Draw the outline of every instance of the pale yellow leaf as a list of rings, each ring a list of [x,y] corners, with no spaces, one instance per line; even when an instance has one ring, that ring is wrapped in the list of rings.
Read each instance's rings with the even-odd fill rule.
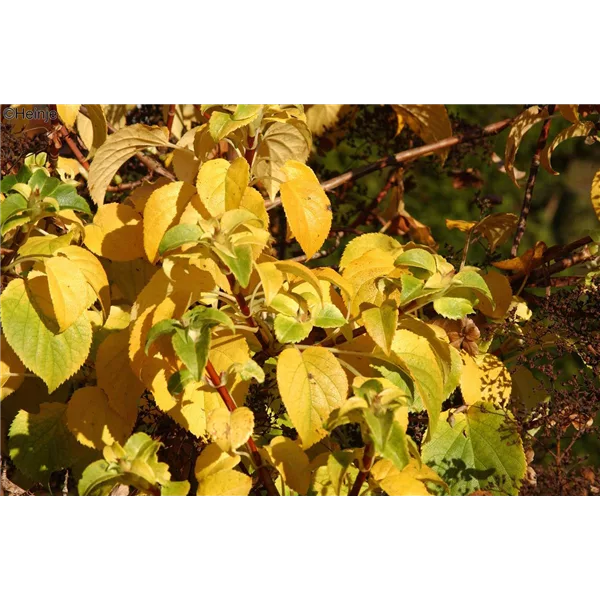
[[[154,264],[159,258],[158,248],[164,235],[169,228],[176,224],[181,217],[186,207],[196,194],[196,189],[188,183],[182,182],[173,182],[154,191],[147,202],[144,209],[143,232],[145,253],[149,261]]]
[[[274,200],[280,188],[281,182],[286,180],[286,176],[282,166],[289,160],[303,163],[307,160],[312,143],[312,138],[307,125],[298,119],[288,119],[284,122],[274,122],[266,130],[257,148],[252,167],[252,173],[264,185],[270,199]]]
[[[290,228],[308,258],[312,257],[321,247],[328,236],[332,221],[332,211],[330,202],[313,171],[302,163],[290,160],[284,164],[283,169],[286,180],[281,186],[281,199]]]
[[[252,434],[254,427],[254,415],[251,410],[245,407],[240,407],[232,412],[227,408],[218,408],[210,413],[207,420],[207,430],[213,440],[223,452],[233,453],[241,446],[246,443]]]
[[[289,416],[301,439],[303,448],[309,448],[328,434],[323,426],[333,409],[340,407],[347,398],[348,382],[345,372],[333,353],[324,348],[314,347],[301,352],[295,348],[287,348],[280,354],[277,366],[277,380],[281,396]]]
[[[99,205],[103,204],[106,191],[112,179],[122,165],[139,151],[151,147],[173,147],[168,141],[168,131],[166,127],[152,127],[140,124],[136,124],[122,129],[110,135],[95,154],[89,173],[88,186],[92,200]]]
[[[48,284],[55,317],[59,327],[59,331],[63,332],[75,322],[91,304],[90,299],[89,286],[86,279],[78,266],[67,258],[56,256],[45,261],[45,267],[48,279]]]
[[[237,157],[231,164],[227,171],[225,182],[225,210],[229,211],[240,207],[244,194],[249,182],[249,165],[244,157]]]
[[[93,219],[93,223],[85,227],[85,234],[84,243],[93,253],[114,261],[129,261],[144,256],[143,239],[143,226],[139,213],[129,206],[121,204],[112,203],[100,207]]]

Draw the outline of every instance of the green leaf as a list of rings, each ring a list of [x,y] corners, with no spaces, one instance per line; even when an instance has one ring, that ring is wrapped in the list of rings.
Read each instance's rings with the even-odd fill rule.
[[[61,184],[52,192],[52,197],[56,199],[61,210],[66,210],[68,209],[86,213],[86,214],[91,215],[92,213],[87,201],[82,197],[78,195],[76,189],[72,185],[66,184]]]
[[[170,319],[165,319],[153,325],[149,331],[145,347],[146,356],[150,348],[156,339],[164,335],[172,334],[179,329],[181,329],[181,325],[178,320]]]
[[[235,335],[235,325],[229,316],[221,310],[202,306],[197,306],[188,311],[183,315],[182,320],[184,324],[192,329],[199,329],[203,327],[212,328],[218,326],[228,327]]]
[[[275,317],[274,324],[274,329],[277,340],[281,343],[297,343],[305,339],[310,333],[313,327],[312,322],[300,322],[294,317],[279,314]]]
[[[54,333],[38,313],[31,298],[35,294],[46,302],[50,302],[48,289],[44,277],[39,277],[27,283],[22,279],[16,279],[10,282],[0,297],[3,330],[8,342],[25,366],[41,378],[47,385],[50,392],[54,391],[59,385],[78,371],[89,354],[92,338],[92,327],[85,312],[71,326],[61,333]]]
[[[220,258],[231,271],[242,287],[247,287],[249,282],[253,264],[252,253],[252,249],[250,245],[243,245],[232,248],[236,256],[235,258],[230,256],[224,252],[214,249]]]
[[[329,303],[325,303],[315,318],[314,322],[317,327],[326,328],[333,328],[340,327],[346,324],[347,320],[338,308],[333,304]]]
[[[489,288],[483,277],[473,270],[465,269],[460,272],[453,277],[451,284],[453,290],[457,288],[465,288],[480,291],[492,304],[494,308],[496,306]]]
[[[173,374],[169,379],[167,383],[167,389],[171,395],[178,395],[182,393],[187,385],[193,381],[194,381],[194,378],[188,369],[183,369]]]
[[[108,496],[113,488],[121,480],[121,473],[113,467],[105,460],[100,459],[87,466],[83,472],[78,484],[78,494],[81,496]]]
[[[404,468],[408,463],[410,458],[406,436],[402,426],[395,420],[394,411],[388,410],[378,415],[374,412],[370,410],[364,410],[363,415],[370,432],[370,435],[377,453],[391,461],[400,470]]]
[[[29,180],[28,184],[32,191],[32,192],[36,190],[39,192],[43,187],[49,177],[47,173],[42,169],[37,169],[33,174]]]
[[[32,175],[32,172],[27,165],[23,165],[20,169],[16,176],[17,183],[27,183],[30,179]]]
[[[424,249],[414,248],[404,252],[397,257],[394,264],[397,266],[403,266],[416,267],[427,271],[432,274],[436,272],[437,269],[435,260],[432,254]]]
[[[56,189],[60,186],[61,182],[60,180],[54,177],[48,177],[45,182],[40,192],[40,196],[42,199],[51,196],[55,197],[53,193]]]
[[[420,279],[409,274],[402,274],[400,278],[401,284],[401,290],[400,305],[404,306],[413,300],[421,296],[421,292],[423,291],[424,282]],[[426,290],[425,294],[431,293],[431,290]]]
[[[0,193],[7,194],[16,183],[18,183],[17,177],[14,175],[8,175],[1,178],[0,187]]]
[[[451,415],[447,412],[441,413],[436,431],[422,449],[422,460],[434,469],[450,487],[451,493],[455,495],[464,495],[479,489],[489,489],[516,495],[526,471],[526,460],[521,439],[517,432],[517,428],[509,412],[497,409],[492,403],[480,402],[472,405],[464,412]]]
[[[19,470],[32,479],[39,482],[47,483],[51,474],[56,471],[69,467],[73,462],[76,455],[74,449],[77,444],[74,438],[66,426],[66,413],[67,405],[59,402],[47,402],[41,404],[39,413],[35,414],[20,410],[17,414],[11,425],[9,433],[9,447],[10,457]]]
[[[243,364],[238,363],[237,366],[236,371],[240,376],[243,381],[249,381],[254,378],[257,382],[262,383],[265,381],[265,375],[264,371],[260,366],[260,365],[250,358],[248,361]]]
[[[196,381],[200,381],[203,375],[207,363],[211,340],[210,328],[203,328],[196,331],[177,330],[172,339],[173,347],[178,356],[186,366]]]
[[[198,225],[188,224],[179,224],[168,230],[163,237],[158,248],[160,256],[166,252],[179,247],[185,244],[198,242],[203,233],[202,229]]]
[[[0,206],[0,223],[4,224],[12,216],[28,208],[28,202],[19,194],[9,194]]]

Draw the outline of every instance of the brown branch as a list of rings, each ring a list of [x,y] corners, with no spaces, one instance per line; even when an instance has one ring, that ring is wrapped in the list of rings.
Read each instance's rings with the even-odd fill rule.
[[[534,187],[536,182],[537,174],[539,170],[541,153],[547,142],[551,121],[551,117],[555,109],[554,105],[548,106],[548,117],[544,122],[537,141],[536,148],[531,160],[530,170],[520,215],[510,255],[514,259],[517,255],[519,246],[525,231],[528,215],[530,211]]]
[[[269,495],[278,496],[279,494],[275,487],[274,483],[270,476],[268,471],[264,467],[260,454],[254,441],[251,436],[247,443],[249,449],[252,456],[255,467]],[[228,409],[233,412],[237,407],[226,386],[222,381],[220,376],[209,359],[206,366],[206,371],[213,385],[216,389]]]
[[[146,175],[142,179],[132,182],[123,183],[118,185],[112,185],[107,187],[107,192],[120,192],[134,189],[141,186],[145,183],[150,179],[150,175]]]
[[[166,128],[167,126],[168,132],[168,137],[170,137],[173,124],[176,110],[176,104],[170,104],[169,107]]]
[[[63,123],[61,123],[57,116],[51,119],[52,125],[55,131],[55,144],[57,152],[55,156],[51,155],[51,162],[54,168],[58,157],[58,152],[62,146],[63,142],[66,142],[73,154],[81,165],[89,172],[90,165],[83,155],[76,142],[72,138],[70,133]],[[58,114],[56,103],[47,105],[52,114]]]
[[[369,442],[365,445],[363,457],[363,467],[359,472],[354,482],[353,486],[348,495],[351,496],[358,496],[363,485],[366,480],[373,463],[374,457],[374,448],[373,443]]]
[[[491,124],[476,132],[452,136],[431,144],[424,145],[382,158],[372,163],[347,172],[321,183],[322,190],[329,191],[381,169],[391,166],[397,166],[451,147],[456,145],[481,139],[498,134],[505,129],[512,123],[513,119],[504,119],[504,120]],[[266,206],[268,211],[282,204],[279,197]]]

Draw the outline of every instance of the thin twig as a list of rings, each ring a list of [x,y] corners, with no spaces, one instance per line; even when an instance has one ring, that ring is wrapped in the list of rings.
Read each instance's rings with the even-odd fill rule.
[[[513,119],[506,119],[489,125],[477,132],[452,136],[434,143],[403,151],[395,155],[391,155],[378,160],[373,163],[349,171],[326,181],[321,184],[322,190],[329,191],[381,169],[391,166],[397,166],[451,147],[460,144],[477,140],[498,134],[505,129],[512,123]],[[282,203],[279,197],[267,205],[267,210],[274,208]]]
[[[271,478],[268,472],[264,467],[260,454],[254,441],[251,436],[247,443],[248,448],[252,456],[255,467],[265,487],[270,495],[275,496],[279,495]],[[216,389],[228,409],[233,412],[237,407],[226,386],[222,382],[221,378],[209,359],[206,366],[206,371],[213,385]]]
[[[363,485],[366,480],[372,466],[374,458],[374,448],[373,443],[369,442],[365,445],[362,463],[363,465],[356,478],[353,486],[348,495],[351,496],[358,496]]]
[[[551,121],[551,117],[555,109],[554,105],[548,106],[548,116],[544,122],[538,138],[535,151],[532,157],[531,162],[528,180],[526,185],[524,197],[520,215],[510,255],[512,259],[517,256],[519,246],[525,231],[528,215],[530,211],[534,187],[536,182],[537,174],[539,170],[541,153],[547,142]]]

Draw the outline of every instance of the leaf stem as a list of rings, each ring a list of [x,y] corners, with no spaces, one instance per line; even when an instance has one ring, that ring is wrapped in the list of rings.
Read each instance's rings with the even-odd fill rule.
[[[374,458],[374,446],[371,442],[367,442],[365,445],[362,463],[363,465],[356,478],[352,488],[348,495],[351,496],[358,496],[363,485],[366,480],[372,466]]]

